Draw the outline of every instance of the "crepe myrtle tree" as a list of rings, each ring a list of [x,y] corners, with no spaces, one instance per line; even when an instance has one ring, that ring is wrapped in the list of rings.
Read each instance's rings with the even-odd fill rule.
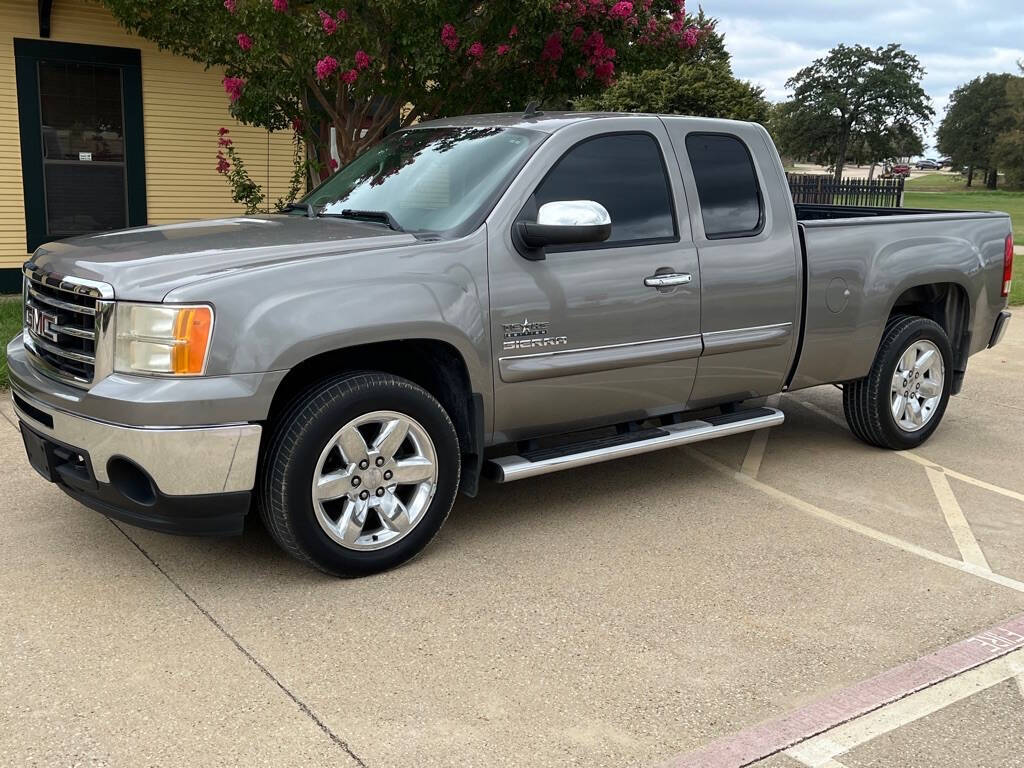
[[[123,27],[176,53],[225,71],[223,82],[232,113],[240,122],[276,131],[291,127],[302,141],[301,169],[315,185],[335,168],[330,151],[330,127],[336,128],[337,153],[344,165],[392,128],[439,116],[523,108],[530,98],[561,106],[576,98],[601,92],[633,61],[643,64],[659,55],[682,55],[699,50],[714,24],[702,14],[688,15],[682,0],[373,0],[160,0],[101,0]],[[218,170],[233,178],[222,133]]]

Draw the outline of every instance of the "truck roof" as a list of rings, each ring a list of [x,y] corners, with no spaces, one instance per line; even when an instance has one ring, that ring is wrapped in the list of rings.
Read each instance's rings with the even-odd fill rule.
[[[616,118],[618,119],[643,116],[648,117],[656,117],[682,121],[698,119],[705,122],[711,118],[698,118],[676,115],[660,115],[647,113],[551,111],[544,111],[531,115],[526,115],[521,112],[497,113],[456,116],[423,122],[410,127],[494,127],[492,126],[526,128],[548,133],[552,133],[568,125],[588,120]],[[725,125],[734,124],[741,121],[721,119],[712,119]]]

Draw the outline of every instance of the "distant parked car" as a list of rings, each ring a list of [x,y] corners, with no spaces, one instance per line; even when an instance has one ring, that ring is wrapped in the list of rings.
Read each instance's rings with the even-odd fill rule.
[[[923,159],[916,162],[914,167],[919,170],[939,170],[942,168],[942,164],[938,161],[934,159]]]
[[[890,163],[886,163],[883,167],[883,172],[881,178],[909,177],[911,170],[909,164],[899,163],[894,164]]]
[[[939,162],[940,166],[944,168],[948,168],[952,167],[953,163],[952,159],[947,157],[943,157],[945,158],[940,158],[938,162]]]

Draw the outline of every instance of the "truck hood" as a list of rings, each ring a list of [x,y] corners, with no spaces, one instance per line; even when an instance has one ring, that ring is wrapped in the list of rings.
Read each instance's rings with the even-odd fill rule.
[[[228,272],[248,269],[318,256],[350,254],[417,243],[412,235],[393,231],[377,224],[326,217],[312,219],[298,215],[268,215],[196,221],[128,229],[77,237],[46,244],[35,252],[32,261],[42,269],[62,275],[102,281],[113,286],[116,298],[159,302],[174,288]]]

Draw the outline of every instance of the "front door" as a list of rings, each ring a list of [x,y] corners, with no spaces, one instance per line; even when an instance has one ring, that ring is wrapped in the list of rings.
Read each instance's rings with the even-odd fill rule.
[[[557,131],[542,147],[512,192],[516,201],[528,201],[519,216],[530,217],[544,203],[562,200],[593,200],[609,210],[613,228],[609,240],[595,245],[549,248],[545,260],[530,261],[515,250],[506,221],[489,228],[489,274],[495,409],[495,442],[518,440],[550,432],[571,430],[680,410],[689,398],[700,350],[700,291],[696,249],[691,241],[681,186],[666,170],[671,151],[667,134],[658,118],[640,118],[589,121]]]
[[[78,45],[35,40],[15,40],[18,98],[28,251],[51,239],[146,224],[139,54],[137,50]]]

